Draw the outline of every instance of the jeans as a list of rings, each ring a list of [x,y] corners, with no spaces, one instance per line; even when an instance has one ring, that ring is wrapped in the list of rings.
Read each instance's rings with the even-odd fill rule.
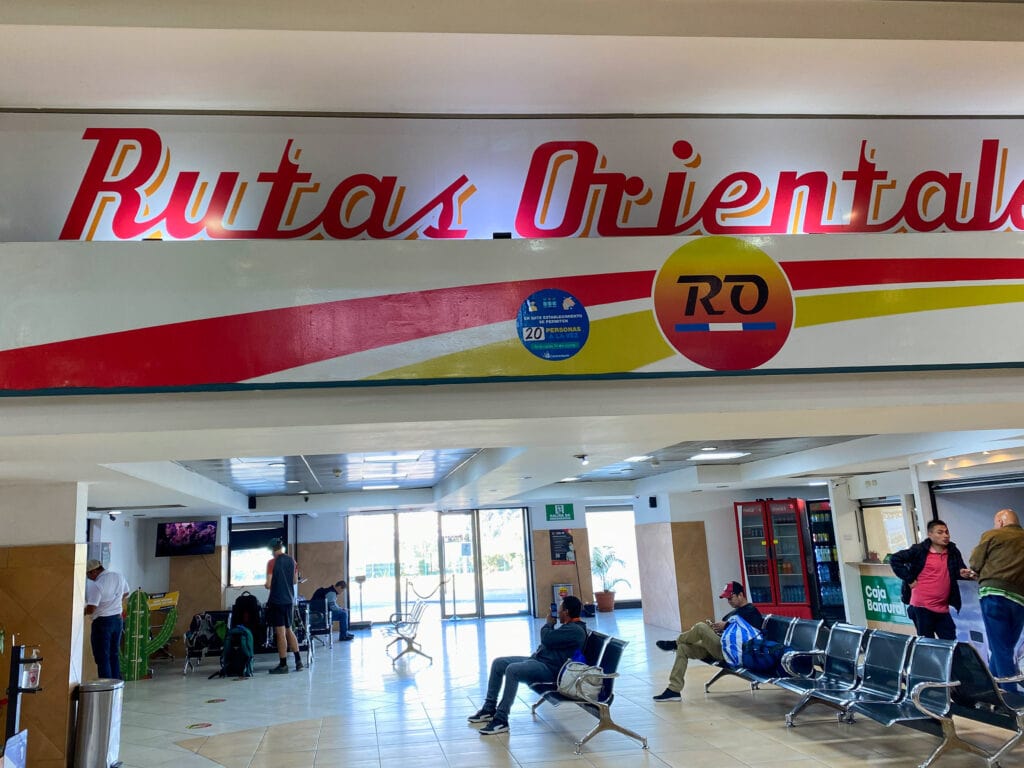
[[[91,636],[91,645],[97,668],[98,677],[102,679],[122,679],[119,656],[123,622],[120,615],[97,618],[92,621]]]
[[[685,685],[685,676],[689,659],[701,659],[710,656],[719,661],[723,660],[721,639],[715,631],[705,622],[700,622],[678,636],[676,654],[669,678],[668,689],[675,692],[681,692]]]
[[[339,637],[344,637],[348,632],[349,627],[348,610],[340,607],[332,607],[330,610],[332,620],[339,622]]]
[[[497,658],[492,662],[484,706],[485,710],[494,710],[496,717],[507,720],[511,708],[514,703],[519,683],[554,682],[557,673],[552,671],[547,665],[530,657],[511,656]],[[504,681],[504,691],[499,703],[498,694]]]
[[[994,677],[1010,677],[1018,674],[1018,668],[1015,656],[1015,648],[1024,629],[1024,606],[1001,596],[993,595],[982,597],[980,601],[982,616],[986,633],[986,638],[990,652],[990,670]],[[1019,689],[1016,684],[1004,684],[1000,686],[1005,690],[1015,692]]]
[[[956,640],[956,625],[949,612],[940,613],[922,607],[907,605],[907,613],[914,623],[918,636],[925,637],[952,640]]]

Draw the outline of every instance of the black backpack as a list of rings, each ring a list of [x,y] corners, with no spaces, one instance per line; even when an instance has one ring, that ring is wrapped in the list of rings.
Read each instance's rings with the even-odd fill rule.
[[[232,628],[226,636],[221,657],[221,669],[210,676],[210,679],[217,677],[252,677],[254,670],[254,652],[252,635],[247,627],[240,625]]]
[[[245,591],[237,597],[232,608],[230,622],[232,628],[240,626],[247,627],[253,637],[259,637],[265,623],[264,619],[263,608],[257,597]]]
[[[323,602],[332,590],[332,588],[324,587],[320,587],[315,590],[309,602],[320,606],[322,609]]]
[[[781,664],[782,656],[792,649],[777,642],[759,637],[746,641],[743,646],[741,666],[754,672],[770,675],[781,675],[786,673]]]

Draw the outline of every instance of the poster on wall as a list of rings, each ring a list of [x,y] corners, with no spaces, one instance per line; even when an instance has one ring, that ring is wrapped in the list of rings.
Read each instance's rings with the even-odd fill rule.
[[[553,529],[549,531],[551,548],[552,565],[574,565],[576,561],[576,557],[572,535],[569,529]]]

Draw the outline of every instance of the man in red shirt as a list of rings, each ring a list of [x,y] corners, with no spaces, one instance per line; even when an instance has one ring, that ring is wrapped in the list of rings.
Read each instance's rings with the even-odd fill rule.
[[[948,527],[942,520],[934,519],[927,524],[927,539],[891,556],[890,564],[895,575],[903,581],[902,596],[903,602],[908,605],[907,613],[912,620],[919,636],[956,640],[956,626],[950,614],[950,606],[960,611],[961,601],[958,579],[972,579],[974,574],[966,566],[959,550],[951,541]]]

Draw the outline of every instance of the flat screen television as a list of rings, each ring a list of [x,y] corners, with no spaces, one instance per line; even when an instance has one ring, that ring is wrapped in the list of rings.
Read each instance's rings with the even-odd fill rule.
[[[156,556],[161,557],[190,555],[209,555],[215,552],[218,520],[211,521],[197,521],[163,522],[157,524]]]

